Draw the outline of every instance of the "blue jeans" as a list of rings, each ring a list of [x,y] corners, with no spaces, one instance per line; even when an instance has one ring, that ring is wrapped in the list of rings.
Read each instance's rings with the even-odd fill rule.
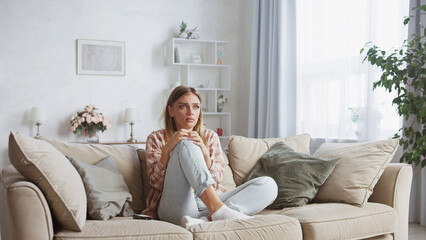
[[[167,167],[162,194],[157,211],[159,218],[172,223],[180,225],[182,217],[187,215],[196,218],[210,214],[207,208],[199,198],[207,187],[216,184],[207,168],[201,149],[191,141],[187,140],[181,140],[175,147],[170,157]],[[260,177],[251,180],[225,193],[218,195],[222,202],[230,208],[245,214],[252,215],[262,210],[274,201],[277,196],[277,186],[274,180],[269,177]]]

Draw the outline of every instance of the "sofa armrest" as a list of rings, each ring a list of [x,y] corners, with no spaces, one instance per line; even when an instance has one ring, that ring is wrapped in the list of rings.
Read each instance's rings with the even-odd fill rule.
[[[411,165],[397,163],[393,163],[388,165],[375,187],[373,193],[369,199],[369,202],[376,202],[388,205],[396,209],[398,217],[398,228],[394,235],[394,239],[401,240],[408,239],[408,224],[409,202],[411,187],[412,178],[413,174]]]
[[[0,184],[2,197],[1,198],[2,203],[1,206],[1,229],[2,239],[53,239],[54,235],[51,212],[44,196],[38,187],[34,184],[28,181],[21,175],[17,171],[11,164],[2,169],[1,174],[1,178],[2,184]]]

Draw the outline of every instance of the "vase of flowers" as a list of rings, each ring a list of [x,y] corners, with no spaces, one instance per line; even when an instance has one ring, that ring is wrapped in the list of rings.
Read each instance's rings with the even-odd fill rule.
[[[217,102],[217,112],[221,112],[223,111],[223,107],[225,104],[226,102],[227,104],[227,98],[224,98],[223,94],[222,94],[218,97]]]
[[[83,111],[78,112],[74,115],[72,117],[70,121],[71,127],[71,131],[75,134],[82,135],[86,136],[89,143],[99,143],[99,132],[103,132],[111,127],[111,126],[107,117],[101,113],[96,112],[97,108],[94,105],[90,104],[85,107]]]

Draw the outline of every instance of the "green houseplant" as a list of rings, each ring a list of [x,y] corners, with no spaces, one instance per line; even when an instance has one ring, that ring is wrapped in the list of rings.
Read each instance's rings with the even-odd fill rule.
[[[424,25],[418,21],[417,26],[420,31],[418,35],[413,34],[406,40],[401,48],[392,50],[388,53],[376,46],[367,43],[365,47],[360,50],[361,55],[366,49],[366,55],[363,62],[367,61],[371,64],[380,68],[382,72],[381,78],[373,83],[373,89],[380,87],[384,87],[388,92],[396,91],[397,95],[391,103],[397,106],[397,113],[404,117],[406,124],[395,134],[395,138],[400,138],[400,144],[403,148],[404,152],[400,162],[415,163],[416,166],[421,165],[422,169],[426,164],[426,132],[425,128],[426,118],[426,98],[424,91],[426,84],[426,30]],[[421,7],[413,9],[419,11],[422,15],[426,13],[426,5],[422,5]],[[403,24],[407,25],[414,16],[405,17]]]

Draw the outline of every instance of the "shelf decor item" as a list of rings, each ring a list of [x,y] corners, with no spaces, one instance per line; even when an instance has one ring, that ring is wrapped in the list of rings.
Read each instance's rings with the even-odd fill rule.
[[[37,107],[33,107],[31,110],[29,119],[32,123],[33,121],[37,127],[37,134],[33,137],[37,139],[41,137],[41,136],[39,133],[39,128],[42,123],[46,121],[46,116],[45,111],[43,108]]]
[[[191,53],[191,62],[197,64],[202,64],[202,62],[203,64],[202,57],[201,53]]]
[[[200,37],[198,33],[197,27],[195,27],[191,29],[187,28],[187,26],[186,22],[182,21],[180,27],[179,37],[181,38],[188,39],[198,39]]]
[[[225,104],[226,102],[227,104],[227,98],[224,98],[223,94],[222,94],[218,97],[217,102],[217,112],[221,112],[223,111],[223,107]]]
[[[180,59],[178,47],[177,49],[175,46],[174,51],[174,62],[176,63],[180,63]]]
[[[222,65],[221,56],[222,58],[222,51],[218,50],[217,53],[217,60],[216,64],[218,65]]]
[[[137,141],[134,137],[133,130],[133,126],[135,123],[136,122],[140,121],[140,118],[138,112],[133,108],[126,108],[123,120],[125,122],[129,122],[131,127],[131,130],[130,137],[127,141],[127,142],[132,143],[138,142]]]
[[[90,104],[85,107],[83,111],[78,112],[74,115],[72,117],[70,121],[71,126],[71,130],[74,134],[87,136],[87,141],[90,143],[99,143],[99,131],[103,132],[111,127],[111,125],[107,117],[101,113],[96,112],[97,108],[94,105]]]

